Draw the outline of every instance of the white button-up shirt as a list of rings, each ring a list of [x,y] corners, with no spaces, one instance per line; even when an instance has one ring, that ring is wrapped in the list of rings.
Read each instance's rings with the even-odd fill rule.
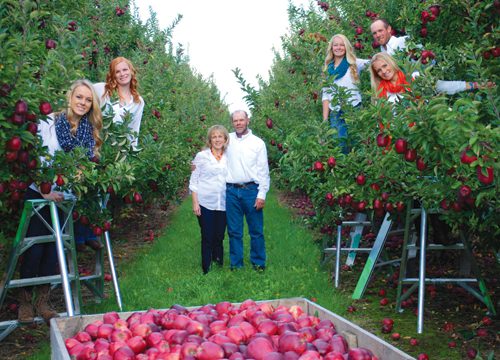
[[[219,161],[215,158],[210,149],[205,149],[196,154],[193,164],[195,168],[190,177],[189,189],[198,195],[198,201],[200,205],[210,210],[225,211],[226,207],[225,195],[226,187],[227,165],[227,155],[224,153]]]
[[[128,126],[132,131],[136,133],[136,137],[130,137],[133,146],[137,147],[137,138],[139,134],[142,117],[145,103],[142,97],[140,95],[140,103],[135,103],[133,97],[129,104],[122,105],[118,102],[112,102],[110,98],[105,93],[105,83],[95,83],[93,86],[99,100],[101,108],[105,111],[108,110],[108,104],[113,110],[114,115],[113,122],[116,123],[122,123],[124,117],[127,113],[131,113],[131,121]]]
[[[269,189],[270,185],[269,169],[266,146],[262,139],[252,134],[252,130],[248,129],[248,133],[239,138],[234,132],[230,134],[230,139],[228,148],[226,152],[228,159],[228,164],[227,183],[243,183],[254,182],[258,184],[258,193],[257,198],[264,200]]]
[[[381,52],[386,52],[390,55],[392,56],[398,51],[402,51],[406,50],[406,40],[408,36],[397,37],[395,36],[391,36],[391,37],[386,45],[380,47]]]

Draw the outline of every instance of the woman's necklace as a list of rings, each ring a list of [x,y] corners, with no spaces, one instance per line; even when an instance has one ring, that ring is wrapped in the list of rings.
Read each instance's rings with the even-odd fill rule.
[[[212,149],[211,147],[211,151],[213,155],[216,159],[218,161],[220,161],[223,155],[223,152],[220,152],[220,154],[218,154],[215,152],[214,151],[213,147]]]

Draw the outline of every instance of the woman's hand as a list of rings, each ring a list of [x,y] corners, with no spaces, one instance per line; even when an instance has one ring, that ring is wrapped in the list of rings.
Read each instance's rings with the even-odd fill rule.
[[[41,194],[44,199],[57,202],[60,202],[64,200],[64,194],[60,192],[54,191],[49,192],[51,193],[45,194]]]
[[[194,203],[193,201],[193,213],[197,216],[201,216],[201,209],[198,203]]]

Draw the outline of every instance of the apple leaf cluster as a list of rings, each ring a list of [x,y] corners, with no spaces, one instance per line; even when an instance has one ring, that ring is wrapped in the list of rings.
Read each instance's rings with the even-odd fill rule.
[[[500,14],[500,3],[496,1],[448,1],[435,4],[407,0],[389,1],[333,1],[313,2],[308,9],[289,6],[289,33],[283,37],[282,52],[277,52],[268,82],[260,80],[258,92],[247,99],[253,115],[253,129],[269,143],[270,162],[279,185],[289,189],[303,189],[312,200],[316,215],[309,220],[320,228],[334,227],[337,220],[351,217],[355,212],[367,211],[381,217],[387,210],[396,216],[409,206],[420,203],[428,209],[439,210],[442,216],[455,230],[462,229],[479,236],[481,242],[498,250],[499,222],[498,190],[500,169],[498,163],[499,123],[498,71],[500,51],[500,32],[497,25]],[[365,59],[380,51],[370,32],[371,21],[379,17],[385,18],[391,23],[396,36],[408,36],[407,50],[396,55],[397,61],[405,74],[421,73],[415,80],[408,78],[411,88],[396,105],[375,97],[370,85],[369,70],[362,70],[358,84],[363,98],[362,107],[354,109],[348,105],[348,95],[340,90],[332,102],[342,105],[343,115],[349,130],[348,146],[352,149],[347,155],[341,152],[335,130],[322,120],[321,89],[331,84],[322,71],[328,42],[334,34],[344,34],[354,47],[358,58]],[[447,96],[435,93],[436,80],[460,80],[482,84],[495,81],[496,86]]]
[[[17,226],[24,193],[33,182],[44,192],[50,191],[50,185],[55,183],[59,190],[70,190],[79,198],[73,219],[80,219],[101,230],[109,226],[111,214],[100,210],[101,200],[109,193],[114,215],[126,207],[140,212],[142,206],[155,202],[162,204],[177,197],[190,173],[190,161],[202,144],[209,124],[227,122],[228,112],[213,81],[204,79],[192,70],[182,48],[175,48],[171,40],[171,34],[180,18],[173,19],[173,25],[165,30],[160,29],[154,12],[146,23],[140,20],[133,5],[127,1],[105,1],[83,0],[76,5],[70,1],[45,2],[27,1],[4,1],[0,10],[0,75],[0,212],[2,230],[10,234]],[[125,118],[122,124],[113,123],[112,116],[104,117],[103,142],[99,158],[88,160],[82,150],[48,156],[37,134],[38,126],[50,113],[63,110],[66,106],[66,92],[74,80],[86,78],[93,82],[105,82],[109,62],[119,55],[131,60],[138,73],[139,91],[145,102],[138,147],[131,146],[131,135]]]

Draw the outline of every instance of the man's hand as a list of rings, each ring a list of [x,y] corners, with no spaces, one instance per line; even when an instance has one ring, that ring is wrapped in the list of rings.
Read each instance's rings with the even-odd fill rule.
[[[265,204],[265,200],[257,198],[255,203],[254,206],[257,209],[255,210],[260,210],[264,208]]]

